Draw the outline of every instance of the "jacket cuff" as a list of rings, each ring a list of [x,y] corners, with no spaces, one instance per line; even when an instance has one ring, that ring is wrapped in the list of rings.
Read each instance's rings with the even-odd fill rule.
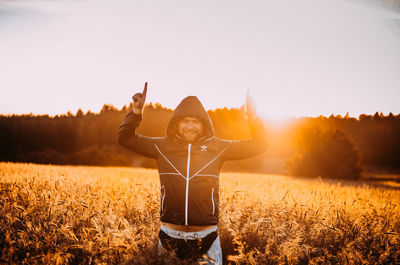
[[[131,111],[129,111],[127,115],[125,117],[123,123],[122,121],[122,125],[130,125],[138,123],[142,120],[142,114],[136,114]]]

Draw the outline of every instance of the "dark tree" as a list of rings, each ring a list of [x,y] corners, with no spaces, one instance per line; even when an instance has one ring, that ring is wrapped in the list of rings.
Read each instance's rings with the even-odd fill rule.
[[[329,130],[323,131],[318,127],[312,127],[303,130],[299,133],[295,142],[297,150],[296,156],[287,162],[287,167],[291,175],[309,177],[316,177],[342,179],[356,179],[360,177],[361,169],[359,161],[359,154],[351,140],[340,130]]]

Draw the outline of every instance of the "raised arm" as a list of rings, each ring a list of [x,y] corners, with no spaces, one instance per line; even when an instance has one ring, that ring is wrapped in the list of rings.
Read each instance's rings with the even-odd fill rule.
[[[142,119],[142,115],[144,104],[146,99],[147,91],[147,82],[146,82],[142,93],[137,93],[132,97],[133,103],[133,107],[132,111],[129,111],[121,125],[118,132],[117,138],[117,142],[122,146],[130,150],[150,158],[156,158],[156,153],[154,145],[154,139],[150,137],[145,136],[136,134],[136,129],[139,125]]]
[[[265,127],[263,122],[259,116],[258,118],[255,108],[255,104],[251,99],[249,93],[247,93],[246,102],[246,108],[248,119],[247,119],[250,132],[251,138],[247,140],[233,141],[232,142],[224,153],[223,153],[221,158],[224,160],[230,160],[243,159],[247,158],[263,153],[267,148],[267,144]]]

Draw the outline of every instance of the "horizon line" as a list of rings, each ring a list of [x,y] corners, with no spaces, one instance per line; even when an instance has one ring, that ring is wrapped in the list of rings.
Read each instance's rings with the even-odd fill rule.
[[[47,113],[36,113],[32,112],[28,113],[0,113],[0,116],[47,116],[51,118],[66,116],[76,116],[80,109],[85,116],[89,113],[94,114],[100,114],[102,110],[103,110],[105,106],[109,106],[113,108],[118,111],[122,111],[125,107],[129,109],[132,103],[126,104],[119,108],[111,104],[102,104],[102,108],[97,112],[95,112],[89,109],[87,111],[83,111],[81,107],[74,113],[70,110],[66,112],[53,114]],[[328,118],[332,116],[336,117],[339,116],[343,118],[345,117],[358,119],[362,115],[373,116],[377,114],[381,116],[385,117],[390,115],[390,113],[394,116],[400,116],[400,111],[397,115],[391,111],[385,115],[383,111],[376,111],[370,114],[366,113],[360,113],[357,117],[349,115],[349,112],[346,112],[346,114],[332,113],[329,115],[318,114],[312,115],[290,115],[277,119],[281,120],[303,118],[314,118],[323,117]],[[160,102],[150,102],[146,104],[145,103],[145,107],[152,106],[159,106],[163,109],[174,111],[174,109],[163,106]],[[245,105],[241,105],[240,107],[227,107],[229,106],[219,107],[214,109],[210,109],[206,110],[207,112],[225,109],[236,109],[240,110],[240,109],[245,107]],[[269,118],[262,114],[258,114],[264,119],[269,120],[276,120],[276,118]]]

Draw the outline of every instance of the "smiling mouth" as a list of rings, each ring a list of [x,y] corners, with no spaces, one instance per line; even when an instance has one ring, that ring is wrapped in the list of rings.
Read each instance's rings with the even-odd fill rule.
[[[191,136],[197,136],[197,133],[193,132],[185,132],[184,135]]]
[[[183,135],[185,139],[186,137],[186,140],[194,140],[198,135],[198,133],[196,132],[184,132]]]

